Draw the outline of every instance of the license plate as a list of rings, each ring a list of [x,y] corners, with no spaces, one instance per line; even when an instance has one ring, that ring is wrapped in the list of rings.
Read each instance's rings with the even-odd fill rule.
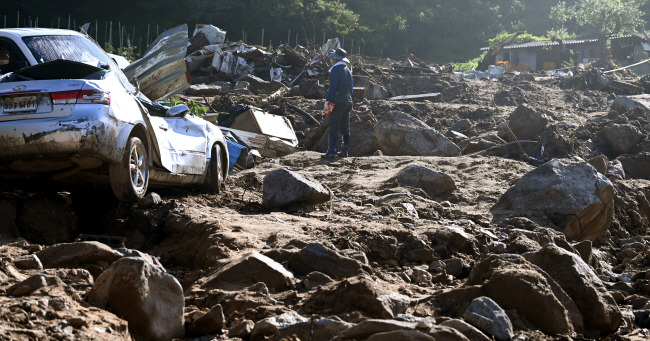
[[[3,109],[5,113],[20,112],[29,112],[36,111],[38,108],[39,96],[20,96],[18,97],[5,97],[3,103]]]

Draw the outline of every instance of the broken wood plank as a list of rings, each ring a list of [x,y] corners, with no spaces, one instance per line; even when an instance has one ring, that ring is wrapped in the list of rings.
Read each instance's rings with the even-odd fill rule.
[[[410,95],[398,96],[390,98],[389,99],[389,100],[396,101],[422,101],[427,100],[440,101],[441,99],[441,93],[437,92],[438,93],[430,93],[414,95]]]

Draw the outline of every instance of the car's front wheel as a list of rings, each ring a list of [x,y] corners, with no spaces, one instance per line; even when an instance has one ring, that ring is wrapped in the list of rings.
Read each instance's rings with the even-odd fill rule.
[[[119,200],[126,201],[134,201],[144,197],[147,191],[149,176],[148,162],[146,149],[141,140],[137,137],[131,137],[125,146],[123,158],[119,163],[109,165],[109,175],[111,187],[115,195]]]
[[[215,193],[220,193],[224,180],[224,176],[225,172],[224,165],[222,158],[223,153],[222,148],[219,144],[215,144],[211,150],[211,157],[209,165],[209,182],[206,187],[206,189]]]

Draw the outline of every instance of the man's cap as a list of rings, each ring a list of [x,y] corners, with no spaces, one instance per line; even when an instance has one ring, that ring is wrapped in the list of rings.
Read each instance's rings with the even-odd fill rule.
[[[335,50],[330,50],[328,53],[329,56],[334,59],[346,62],[346,63],[350,63],[349,59],[347,58],[346,57],[347,53],[344,49],[340,48],[339,48]]]

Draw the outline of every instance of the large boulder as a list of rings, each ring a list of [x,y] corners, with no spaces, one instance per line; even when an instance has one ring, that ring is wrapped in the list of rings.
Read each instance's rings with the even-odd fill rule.
[[[396,175],[388,180],[388,182],[395,182],[401,186],[410,186],[423,189],[430,197],[438,196],[450,193],[457,189],[456,183],[452,177],[444,173],[438,172],[426,167],[419,165],[409,165],[400,170]]]
[[[472,269],[465,286],[468,287],[480,285],[483,295],[489,297],[504,309],[513,309],[536,327],[548,334],[569,334],[576,330],[582,330],[582,318],[574,302],[550,276],[536,266],[528,262],[521,256],[509,254],[491,256],[485,259]]]
[[[271,209],[287,207],[296,204],[304,203],[314,205],[320,204],[326,202],[331,198],[330,191],[317,181],[303,176],[285,169],[281,168],[268,173],[264,178],[263,183],[263,204]]]
[[[581,257],[564,249],[560,248],[553,244],[548,244],[537,252],[524,254],[525,258],[542,269],[551,276],[574,301],[584,318],[584,329],[596,337],[614,332],[619,326],[622,320],[622,315],[615,301],[591,267],[585,263]]]
[[[396,315],[405,312],[410,301],[407,297],[391,292],[387,292],[378,284],[373,280],[365,276],[358,276],[325,286],[319,287],[315,293],[307,299],[303,305],[303,309],[309,313],[323,313],[334,314],[357,311],[374,318],[392,318]]]
[[[507,129],[509,128],[516,137],[517,139],[522,140],[530,139],[541,133],[551,119],[547,115],[538,112],[524,105],[520,105],[512,112],[507,121],[507,127],[503,126],[503,129],[499,131],[499,136],[507,140],[512,140],[512,137]]]
[[[643,139],[644,135],[638,128],[630,124],[612,124],[603,128],[603,134],[612,152],[616,155],[627,153],[639,142]]]
[[[381,120],[375,125],[373,142],[376,149],[380,150],[386,155],[443,156],[457,156],[461,155],[460,148],[443,135],[420,120],[408,114],[397,111],[391,111]]]
[[[262,255],[257,252],[252,252],[244,256],[231,262],[208,277],[202,288],[209,289],[221,288],[225,285],[232,283],[251,285],[260,282],[266,283],[267,287],[273,290],[280,291],[288,289],[292,287],[293,275],[280,264],[266,256]]]
[[[319,243],[312,243],[290,257],[288,263],[289,268],[298,274],[305,275],[314,271],[319,271],[333,278],[346,278],[365,273],[362,264],[356,260],[345,256]]]
[[[629,178],[641,179],[650,180],[650,153],[646,152],[633,155],[627,155],[618,157],[617,159],[622,165],[625,175]]]
[[[182,337],[184,333],[184,299],[182,287],[176,279],[161,269],[140,258],[126,257],[116,261],[103,273],[98,277],[88,295],[88,301],[95,306],[112,312],[128,321],[130,334],[137,340],[166,340]]]
[[[490,210],[494,217],[494,222],[498,223],[509,217],[526,217],[543,226],[555,227],[560,230],[568,237],[578,240],[593,240],[608,229],[613,219],[615,190],[613,184],[604,176],[596,171],[592,166],[585,162],[576,162],[565,160],[553,159],[526,174],[513,186],[505,192]]]

